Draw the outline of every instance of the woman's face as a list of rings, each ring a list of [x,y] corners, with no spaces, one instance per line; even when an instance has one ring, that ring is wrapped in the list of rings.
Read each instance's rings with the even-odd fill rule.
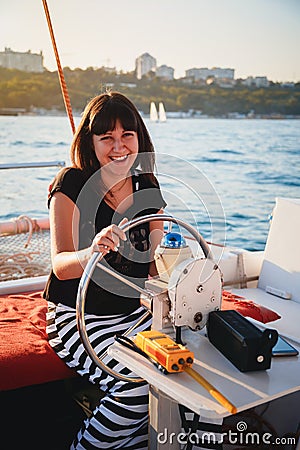
[[[101,167],[107,166],[106,169],[113,175],[126,175],[132,166],[136,158],[138,151],[138,139],[137,132],[134,131],[124,130],[122,124],[117,119],[115,129],[108,131],[104,134],[98,135],[93,134],[92,136],[95,153]]]

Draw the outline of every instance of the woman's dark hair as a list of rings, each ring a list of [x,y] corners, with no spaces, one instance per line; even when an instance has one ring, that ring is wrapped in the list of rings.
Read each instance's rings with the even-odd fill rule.
[[[93,145],[92,136],[94,134],[99,135],[111,131],[115,128],[117,120],[120,121],[124,129],[137,132],[139,148],[138,153],[147,153],[146,157],[136,159],[135,163],[135,167],[140,166],[143,173],[148,173],[152,176],[155,162],[154,149],[150,136],[141,116],[134,104],[125,96],[117,92],[111,92],[99,95],[92,99],[86,106],[80,123],[74,136],[70,152],[71,159],[73,167],[81,169],[85,174],[88,177],[100,168],[100,164],[96,156]]]

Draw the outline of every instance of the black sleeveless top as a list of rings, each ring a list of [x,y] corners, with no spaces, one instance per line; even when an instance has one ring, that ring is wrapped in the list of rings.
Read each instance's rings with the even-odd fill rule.
[[[136,171],[132,173],[133,203],[124,213],[120,214],[113,210],[102,198],[97,187],[98,179],[96,173],[87,180],[80,169],[72,168],[65,168],[59,172],[50,188],[48,206],[54,193],[61,192],[68,196],[77,206],[80,212],[79,227],[79,250],[90,246],[96,233],[113,223],[117,224],[125,217],[130,220],[136,217],[156,213],[167,205],[161,194],[158,182],[154,176],[153,182],[146,175]],[[139,299],[140,293],[97,267],[94,272],[87,291],[85,311],[92,314],[102,315],[121,314],[129,314],[141,305]],[[142,287],[148,276],[150,260],[149,229],[149,222],[133,228],[127,234],[127,241],[120,240],[120,247],[118,252],[111,252],[101,260],[101,264],[107,265],[111,269],[121,274],[132,282]],[[44,298],[57,304],[60,303],[75,308],[78,287],[80,279],[59,280],[51,270],[44,292]]]

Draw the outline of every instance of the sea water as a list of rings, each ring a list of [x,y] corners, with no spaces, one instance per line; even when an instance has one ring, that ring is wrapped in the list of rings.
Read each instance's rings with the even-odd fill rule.
[[[265,245],[269,227],[269,223],[276,197],[300,197],[300,124],[298,120],[197,119],[169,119],[164,123],[152,123],[146,117],[145,122],[151,135],[157,154],[156,172],[167,204],[166,212],[196,227],[206,240],[252,250],[262,250]],[[8,117],[0,116],[0,164],[11,163],[62,161],[69,165],[69,151],[72,134],[70,126],[66,117],[39,116],[28,116]],[[0,220],[8,220],[25,214],[34,218],[47,216],[47,193],[48,187],[59,168],[36,168],[1,170]],[[75,118],[77,124],[80,118]]]

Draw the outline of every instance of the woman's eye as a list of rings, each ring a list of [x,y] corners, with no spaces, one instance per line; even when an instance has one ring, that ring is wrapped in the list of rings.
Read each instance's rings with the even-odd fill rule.
[[[122,135],[125,137],[131,137],[135,134],[132,132],[127,132]]]
[[[104,141],[112,139],[111,138],[111,136],[101,136],[100,139],[100,141]]]

